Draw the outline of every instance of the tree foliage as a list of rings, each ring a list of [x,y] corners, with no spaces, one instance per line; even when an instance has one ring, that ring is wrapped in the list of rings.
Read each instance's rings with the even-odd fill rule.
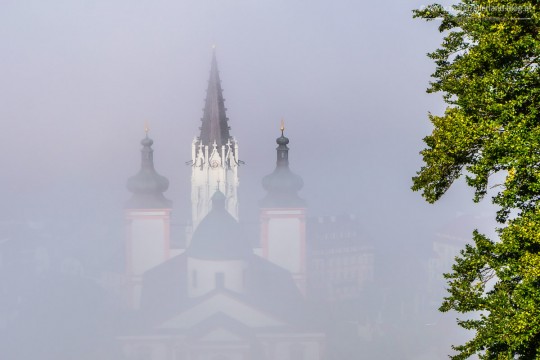
[[[445,35],[441,47],[427,55],[435,61],[436,67],[428,92],[441,92],[448,106],[442,116],[428,115],[434,127],[433,132],[424,139],[427,146],[421,153],[425,164],[413,179],[413,190],[420,191],[428,202],[436,202],[460,176],[465,176],[467,184],[475,190],[474,201],[480,201],[492,186],[496,191],[492,201],[500,207],[495,217],[501,224],[496,242],[477,232],[473,235],[474,242],[461,251],[451,273],[444,275],[448,280],[448,292],[440,311],[454,310],[463,313],[476,313],[470,320],[458,320],[459,325],[474,332],[474,338],[465,344],[453,347],[458,351],[452,359],[465,359],[476,354],[482,359],[540,359],[540,66],[540,7],[533,1],[485,1],[463,0],[449,9],[437,4],[415,11],[413,16],[430,21],[440,21],[439,30]],[[502,184],[492,184],[493,174],[504,174],[505,178]]]

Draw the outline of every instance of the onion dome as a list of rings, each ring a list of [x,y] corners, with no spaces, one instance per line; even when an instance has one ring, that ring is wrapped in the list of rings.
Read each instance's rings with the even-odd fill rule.
[[[289,143],[289,139],[283,135],[283,133],[282,131],[282,136],[276,139],[276,143],[280,146],[284,146],[286,147],[281,150],[287,150],[289,149],[285,146]],[[280,150],[279,147],[278,150]],[[287,153],[288,155],[288,152]]]
[[[260,202],[261,206],[266,208],[281,207],[301,207],[305,206],[305,201],[299,197],[297,193],[303,186],[303,181],[301,177],[295,174],[290,170],[289,165],[288,153],[289,149],[287,145],[290,140],[284,136],[284,127],[282,122],[281,133],[280,137],[276,139],[277,147],[277,159],[275,171],[263,178],[262,184],[267,193],[266,197]]]
[[[172,202],[164,197],[163,194],[168,188],[169,182],[167,178],[157,173],[154,167],[153,156],[153,151],[152,146],[154,141],[147,136],[141,142],[142,147],[141,154],[141,170],[135,175],[128,179],[127,184],[128,190],[133,193],[132,197],[126,204],[127,208],[149,209],[164,208],[171,208]]]
[[[253,250],[250,244],[244,237],[240,225],[233,216],[225,208],[226,196],[218,189],[212,197],[212,208],[208,214],[200,223],[193,235],[190,246],[187,250],[188,256],[201,259],[220,260],[236,260],[243,259],[253,254]]]

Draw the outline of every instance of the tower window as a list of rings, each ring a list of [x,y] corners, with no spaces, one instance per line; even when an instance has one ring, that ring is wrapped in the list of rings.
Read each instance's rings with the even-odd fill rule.
[[[173,360],[188,360],[186,352],[182,349],[176,349],[175,354],[175,359]]]
[[[300,344],[294,344],[289,347],[290,358],[292,360],[302,360],[304,359],[305,351],[304,346]]]
[[[247,271],[245,268],[242,272],[242,286],[245,288],[247,284]]]
[[[229,357],[227,357],[223,355],[219,355],[217,356],[212,358],[212,360],[229,360]]]
[[[151,347],[147,346],[139,346],[135,355],[135,359],[138,360],[151,360],[152,358],[153,352]]]
[[[197,272],[198,271],[194,270],[192,272],[192,286],[193,288],[197,288],[198,286],[198,279]]]

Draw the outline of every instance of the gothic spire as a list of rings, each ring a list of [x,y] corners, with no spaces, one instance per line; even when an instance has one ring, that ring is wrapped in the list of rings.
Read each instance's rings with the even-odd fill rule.
[[[229,132],[228,119],[226,116],[226,110],[223,97],[216,56],[215,48],[214,47],[212,58],[210,76],[206,96],[204,111],[202,121],[200,138],[201,144],[210,146],[215,142],[219,148],[227,143],[231,137]]]

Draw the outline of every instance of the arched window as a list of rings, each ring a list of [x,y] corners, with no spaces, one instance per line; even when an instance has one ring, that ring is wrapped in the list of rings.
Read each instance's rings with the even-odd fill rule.
[[[292,344],[289,349],[290,356],[289,357],[290,360],[304,360],[305,352],[304,346],[300,344]]]
[[[152,360],[152,358],[153,352],[151,347],[149,346],[139,346],[137,349],[135,354],[134,359],[139,360]]]
[[[224,288],[225,286],[225,276],[224,272],[219,272],[215,273],[215,287],[218,288]]]
[[[247,278],[248,276],[247,271],[248,270],[244,269],[242,271],[242,286],[245,288],[247,285],[248,280]]]

